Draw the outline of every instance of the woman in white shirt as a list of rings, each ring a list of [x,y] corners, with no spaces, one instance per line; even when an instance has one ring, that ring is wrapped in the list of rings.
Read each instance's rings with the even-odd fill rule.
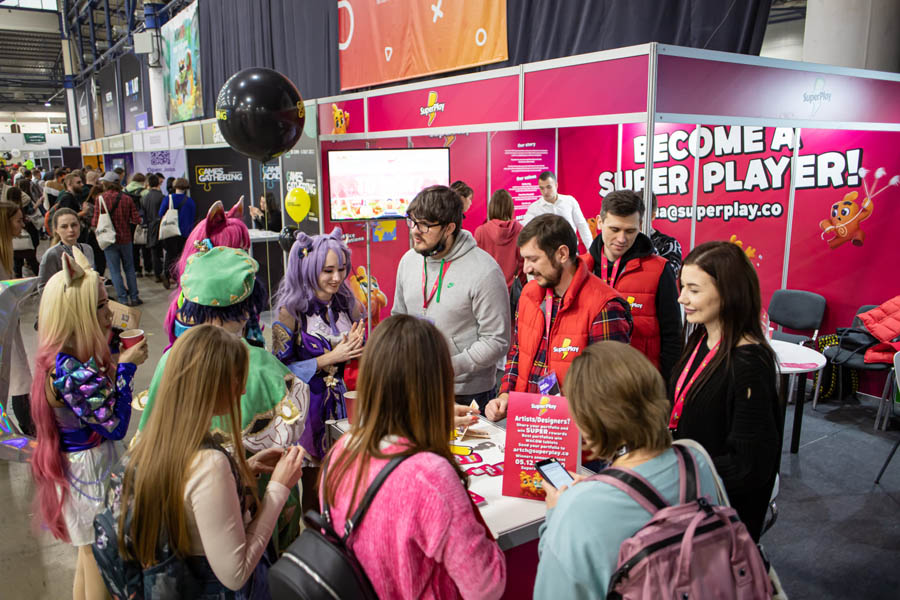
[[[288,450],[269,448],[246,460],[241,438],[240,399],[245,387],[249,363],[247,351],[240,339],[217,327],[202,325],[191,328],[173,344],[156,398],[156,406],[135,445],[127,454],[121,506],[131,508],[131,528],[123,527],[127,510],[121,510],[118,547],[126,549],[126,558],[143,564],[144,570],[158,562],[157,548],[163,531],[171,551],[184,559],[193,575],[203,586],[202,598],[254,598],[266,589],[265,564],[260,562],[290,489],[298,483],[304,451],[295,445]],[[213,416],[230,417],[232,437],[227,442],[213,439],[209,432]],[[263,497],[258,499],[254,476],[266,472],[273,473]],[[219,443],[228,443],[230,454]]]

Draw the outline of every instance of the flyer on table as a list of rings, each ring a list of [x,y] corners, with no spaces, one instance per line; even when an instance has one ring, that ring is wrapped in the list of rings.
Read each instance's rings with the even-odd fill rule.
[[[509,396],[502,495],[538,500],[544,499],[543,480],[535,468],[535,462],[549,458],[556,458],[568,470],[574,472],[580,467],[581,447],[580,434],[571,415],[566,397],[511,392]]]

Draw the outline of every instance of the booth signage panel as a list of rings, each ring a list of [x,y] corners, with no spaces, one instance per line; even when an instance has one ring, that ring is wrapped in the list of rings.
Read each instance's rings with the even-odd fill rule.
[[[443,86],[438,86],[390,94],[367,97],[368,132],[424,129],[431,127],[463,126],[518,121],[519,76],[513,75]]]
[[[169,146],[173,148],[183,148],[185,145],[185,141],[184,126],[178,125],[169,128]]]
[[[896,225],[900,220],[900,158],[896,150],[900,143],[900,132],[829,130],[804,128],[801,132],[802,145],[798,158],[795,177],[795,191],[787,288],[815,291],[825,296],[828,304],[820,332],[833,332],[838,327],[849,325],[857,309],[864,304],[881,304],[900,293],[896,275],[897,240]]]
[[[249,160],[230,148],[196,149],[187,151],[188,173],[191,186],[190,193],[195,202],[197,218],[202,218],[216,200],[221,200],[226,207],[232,206],[242,195],[249,199],[250,191]]]
[[[364,107],[364,98],[353,99],[334,102],[327,102],[317,105],[319,130],[324,133],[336,134],[361,133],[365,132]]]
[[[109,139],[108,149],[113,152],[122,151],[125,149],[125,141],[122,136],[118,136]]]
[[[129,152],[127,153],[106,153],[104,162],[107,170],[112,170],[116,168],[123,168],[125,172],[122,182],[127,182],[130,177],[134,174],[134,161],[133,154]]]
[[[647,111],[648,65],[648,56],[637,56],[528,72],[524,73],[524,117],[526,121],[561,118],[643,112]]]
[[[699,171],[697,175],[698,197],[695,219],[696,223],[695,245],[714,240],[731,241],[739,245],[756,268],[763,306],[767,306],[773,292],[781,288],[785,257],[789,254],[785,247],[789,210],[793,129],[752,126],[701,126],[699,134]],[[691,218],[688,214],[684,219],[689,222]]]
[[[900,123],[900,82],[819,72],[671,56],[660,54],[658,58],[658,73],[656,113],[734,116],[748,118],[769,118],[841,122],[878,123]]]
[[[539,130],[519,130],[495,132],[490,134],[490,152],[491,186],[492,190],[506,189],[513,198],[515,218],[521,221],[530,205],[541,197],[538,185],[538,177],[541,172],[547,170],[556,172],[556,134],[554,129],[543,129]]]
[[[341,90],[358,88],[507,60],[506,0],[456,0],[452,2],[423,2],[415,0],[394,0],[388,3],[340,0],[338,6]]]
[[[561,128],[558,133],[558,192],[564,194],[573,196],[578,202],[584,216],[588,222],[593,235],[597,235],[597,216],[600,211],[603,196],[612,189],[617,165],[618,124]]]
[[[169,146],[168,130],[164,129],[157,129],[143,132],[143,145],[145,150],[158,150],[167,149]]]
[[[162,173],[166,179],[170,177],[178,178],[181,177],[187,177],[186,160],[185,151],[177,148],[172,150],[163,150],[147,152],[134,152],[134,164],[136,172],[147,173]],[[165,190],[165,182],[164,180],[162,189]]]
[[[46,134],[40,133],[23,133],[25,144],[46,144]]]
[[[318,235],[320,226],[319,209],[319,187],[317,179],[317,163],[318,157],[316,140],[303,136],[292,150],[281,157],[285,198],[285,206],[283,211],[284,225],[296,226],[300,230],[310,235]],[[292,195],[292,191],[299,188],[304,193],[296,192]],[[308,196],[308,205],[305,203]]]

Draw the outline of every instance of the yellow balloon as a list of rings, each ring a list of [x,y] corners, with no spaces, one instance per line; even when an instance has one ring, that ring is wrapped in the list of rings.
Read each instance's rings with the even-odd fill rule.
[[[309,194],[303,189],[298,187],[293,189],[289,192],[285,201],[285,207],[288,214],[297,224],[301,223],[307,216],[309,212],[311,204],[311,200]]]

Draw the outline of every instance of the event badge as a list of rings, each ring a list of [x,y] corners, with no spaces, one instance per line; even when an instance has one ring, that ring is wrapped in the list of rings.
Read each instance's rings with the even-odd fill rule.
[[[543,395],[560,396],[561,392],[557,377],[554,371],[549,373],[549,374],[541,378],[538,382],[538,386],[540,394]]]

